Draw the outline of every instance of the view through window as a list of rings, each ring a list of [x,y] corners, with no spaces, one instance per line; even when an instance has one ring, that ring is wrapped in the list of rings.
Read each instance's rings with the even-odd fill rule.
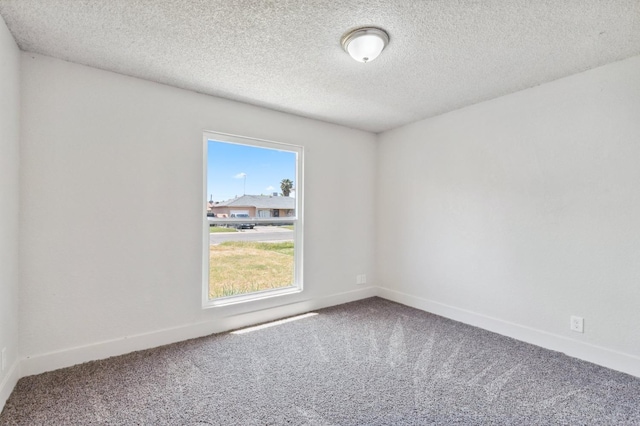
[[[205,134],[206,205],[205,240],[205,304],[219,304],[301,290],[301,171],[302,151],[300,147],[218,134]]]

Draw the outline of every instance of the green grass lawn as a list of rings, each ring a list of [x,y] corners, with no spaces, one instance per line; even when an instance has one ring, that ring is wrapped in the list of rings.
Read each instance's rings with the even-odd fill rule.
[[[219,226],[210,226],[210,233],[218,233],[233,232],[237,232],[237,229],[235,228],[230,228]]]
[[[209,297],[213,298],[250,293],[257,291],[276,288],[287,287],[293,284],[293,278],[294,264],[293,260],[294,248],[294,243],[289,241],[269,243],[231,241],[210,247],[209,284]]]

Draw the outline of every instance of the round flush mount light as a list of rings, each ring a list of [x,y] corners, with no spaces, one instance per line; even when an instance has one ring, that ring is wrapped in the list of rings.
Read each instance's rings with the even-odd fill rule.
[[[355,29],[344,34],[341,40],[342,47],[351,57],[360,62],[367,63],[377,58],[389,42],[389,35],[382,29],[375,27],[364,27]]]

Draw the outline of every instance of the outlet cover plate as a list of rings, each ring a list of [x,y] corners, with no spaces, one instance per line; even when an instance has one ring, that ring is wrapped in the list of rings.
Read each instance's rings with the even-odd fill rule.
[[[575,332],[582,333],[584,332],[584,319],[581,317],[575,316],[571,316],[570,326],[571,330]]]

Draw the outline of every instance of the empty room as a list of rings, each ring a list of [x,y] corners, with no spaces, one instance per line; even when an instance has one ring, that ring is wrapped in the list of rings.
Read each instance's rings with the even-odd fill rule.
[[[640,0],[281,1],[159,0],[0,0],[0,425],[450,425],[640,425]]]

